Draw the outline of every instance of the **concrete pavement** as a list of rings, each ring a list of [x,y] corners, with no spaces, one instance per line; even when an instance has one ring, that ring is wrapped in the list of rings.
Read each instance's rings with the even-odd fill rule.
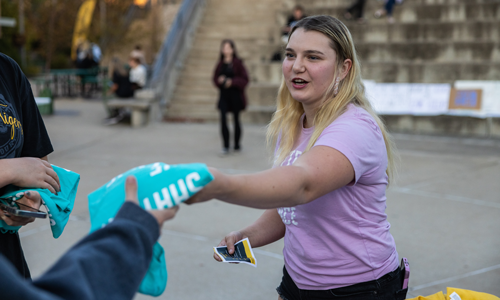
[[[500,296],[500,140],[491,140],[403,135],[396,135],[395,139],[401,155],[398,181],[388,189],[387,213],[400,255],[408,258],[411,264],[410,291],[408,297],[432,294],[449,286],[480,291]],[[59,99],[55,103],[56,115],[43,117],[56,151],[49,156],[50,162],[81,174],[80,186],[72,216],[62,236],[58,240],[53,239],[47,221],[39,220],[22,229],[21,236],[24,251],[34,277],[39,275],[73,244],[87,234],[90,225],[87,206],[87,195],[116,175],[136,166],[159,161],[171,164],[197,162],[202,162],[230,173],[253,172],[269,168],[270,164],[265,147],[265,127],[257,125],[244,125],[243,152],[224,158],[218,157],[220,142],[217,124],[154,123],[144,128],[133,129],[126,125],[102,126],[100,122],[105,116],[104,106],[98,101],[69,100]],[[244,227],[259,217],[263,211],[229,205],[216,200],[193,206],[182,205],[177,217],[164,226],[160,242],[165,249],[169,278],[166,292],[157,299],[277,299],[275,288],[280,283],[283,263],[282,252],[282,241],[257,249],[258,267],[217,263],[212,258],[212,249],[226,233]],[[135,299],[150,299],[151,297],[139,295]]]

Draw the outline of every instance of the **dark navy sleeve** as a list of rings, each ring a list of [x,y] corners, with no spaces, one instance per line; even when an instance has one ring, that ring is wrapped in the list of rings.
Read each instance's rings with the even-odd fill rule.
[[[8,262],[0,255],[0,282],[1,298],[7,300],[13,299],[56,300],[64,299],[79,300],[102,299],[132,299],[148,269],[152,256],[152,249],[159,236],[159,227],[155,218],[135,204],[127,201],[122,207],[113,221],[105,227],[90,234],[69,250],[64,256],[60,258],[52,268],[43,275],[32,282],[22,279]]]

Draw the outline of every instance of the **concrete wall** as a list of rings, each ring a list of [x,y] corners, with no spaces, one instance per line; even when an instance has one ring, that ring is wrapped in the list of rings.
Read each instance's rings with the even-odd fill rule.
[[[421,134],[444,135],[481,137],[500,139],[500,118],[489,118],[483,119],[470,117],[454,116],[422,116],[400,115],[384,115],[382,117],[390,132]]]

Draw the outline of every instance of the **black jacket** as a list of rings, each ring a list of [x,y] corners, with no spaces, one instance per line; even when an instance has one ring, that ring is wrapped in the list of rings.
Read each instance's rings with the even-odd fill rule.
[[[17,300],[21,299],[40,300],[60,300],[64,299],[79,300],[102,299],[132,299],[148,269],[152,256],[152,249],[159,236],[159,227],[157,221],[150,214],[131,202],[126,202],[122,207],[112,222],[102,229],[96,231],[86,237],[73,247],[62,257],[44,274],[32,282],[21,277],[9,262],[0,254],[0,298],[4,300]]]

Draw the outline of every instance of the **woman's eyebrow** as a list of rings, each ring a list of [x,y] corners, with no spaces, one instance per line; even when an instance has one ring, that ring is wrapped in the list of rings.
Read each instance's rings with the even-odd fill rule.
[[[320,51],[316,50],[307,50],[305,51],[304,52],[304,53],[309,54],[317,54],[324,55],[324,53]]]
[[[304,53],[307,54],[315,54],[324,55],[324,53],[320,51],[316,50],[305,50]],[[285,51],[290,52],[296,52],[291,48],[286,48]]]

